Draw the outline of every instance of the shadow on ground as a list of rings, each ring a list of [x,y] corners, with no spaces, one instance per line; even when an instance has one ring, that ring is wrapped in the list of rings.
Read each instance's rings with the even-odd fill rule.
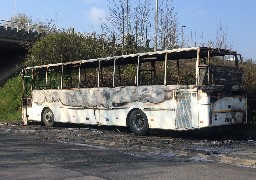
[[[150,134],[147,136],[156,136],[167,137],[197,140],[228,140],[226,139],[233,140],[256,140],[256,124],[247,124],[245,125],[238,125],[228,126],[216,127],[206,128],[191,130],[180,131],[168,130],[162,130],[154,129],[150,130]],[[100,130],[112,132],[118,132],[128,134],[132,134],[132,132],[126,127],[102,126],[96,126],[79,124],[63,123],[56,123],[54,128],[87,128]],[[29,125],[40,125],[40,123],[36,122],[29,122]]]

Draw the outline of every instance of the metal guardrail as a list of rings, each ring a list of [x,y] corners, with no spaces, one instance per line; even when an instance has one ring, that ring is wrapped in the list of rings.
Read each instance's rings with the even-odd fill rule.
[[[27,32],[28,33],[45,33],[61,31],[57,28],[50,28],[45,25],[34,24],[30,23],[23,23],[14,21],[6,20],[1,20],[0,23],[0,27],[4,27],[6,30],[11,29],[16,29],[17,33],[18,32],[22,30]]]

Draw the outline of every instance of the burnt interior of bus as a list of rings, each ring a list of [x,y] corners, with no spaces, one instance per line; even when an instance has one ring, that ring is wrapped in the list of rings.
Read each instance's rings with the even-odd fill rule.
[[[228,86],[241,85],[242,81],[242,70],[239,64],[241,64],[241,56],[235,53],[222,51],[223,52],[213,51],[208,51],[208,55],[204,53],[200,54],[201,60],[198,62],[200,63],[198,67],[199,69],[199,85],[223,85]]]
[[[32,89],[60,89],[83,88],[108,87],[128,86],[147,85],[196,85],[204,87],[215,86],[240,86],[242,82],[241,56],[235,52],[220,49],[200,48],[200,52],[196,49],[184,51],[176,51],[169,53],[159,53],[136,55],[128,55],[104,59],[83,61],[53,65],[35,67],[35,68],[26,69],[23,74],[24,84],[24,96],[29,97]],[[197,68],[198,66],[198,79],[196,78]]]

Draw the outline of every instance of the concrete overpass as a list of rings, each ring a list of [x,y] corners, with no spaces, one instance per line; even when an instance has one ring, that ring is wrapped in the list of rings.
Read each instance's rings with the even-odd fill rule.
[[[25,45],[30,45],[35,42],[35,41],[38,37],[42,35],[42,33],[40,33],[39,29],[34,29],[36,28],[34,27],[39,28],[39,27],[29,25],[29,24],[25,25],[25,26],[15,22],[1,20],[0,29],[0,86],[11,76],[21,69],[21,67],[27,53],[27,48],[26,50]]]

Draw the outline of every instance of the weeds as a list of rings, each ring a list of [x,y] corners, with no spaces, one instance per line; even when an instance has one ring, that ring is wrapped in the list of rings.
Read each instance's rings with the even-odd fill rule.
[[[0,120],[1,122],[20,121],[21,119],[21,107],[22,87],[22,81],[21,77],[13,77],[6,82],[4,86],[0,88]]]

